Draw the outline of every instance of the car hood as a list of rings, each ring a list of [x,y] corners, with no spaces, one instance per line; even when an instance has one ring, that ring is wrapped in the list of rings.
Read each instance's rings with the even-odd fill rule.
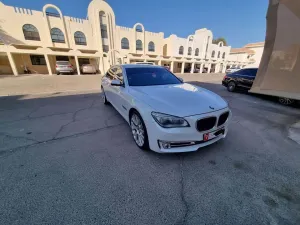
[[[135,87],[131,86],[129,93],[138,99],[142,101],[152,107],[154,111],[168,114],[183,117],[200,114],[207,113],[220,110],[227,107],[228,105],[226,101],[216,94],[203,88],[192,85],[191,84],[183,83],[184,84],[169,85],[147,86],[143,86]]]

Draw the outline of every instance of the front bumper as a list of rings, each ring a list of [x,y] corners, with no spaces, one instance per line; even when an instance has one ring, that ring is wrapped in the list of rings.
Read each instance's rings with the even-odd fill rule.
[[[225,80],[223,80],[222,83],[223,86],[227,87],[228,86],[228,82]]]
[[[149,145],[152,150],[161,153],[171,153],[188,152],[197,151],[199,148],[207,146],[216,142],[221,139],[225,138],[228,132],[228,124],[231,118],[231,114],[230,109],[226,108],[218,111],[205,114],[186,117],[185,118],[189,123],[191,127],[177,128],[171,128],[167,129],[160,126],[154,120],[148,121],[146,125],[148,132]],[[213,116],[219,118],[223,113],[228,112],[229,110],[230,114],[226,122],[220,126],[215,125],[212,129],[203,132],[199,132],[196,127],[197,120],[208,117]],[[204,134],[211,133],[221,130],[224,129],[224,132],[210,140],[206,141],[203,138]],[[162,143],[170,143],[171,148],[165,148]]]

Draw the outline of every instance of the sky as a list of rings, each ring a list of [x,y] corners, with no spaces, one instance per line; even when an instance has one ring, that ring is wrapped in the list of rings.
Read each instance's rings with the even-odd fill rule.
[[[234,48],[241,47],[248,43],[264,41],[266,29],[266,14],[269,0],[106,0],[114,10],[116,18],[116,24],[120,26],[133,27],[136,22],[142,23],[147,31],[156,32],[164,32],[166,38],[173,33],[180,37],[186,37],[191,34],[194,34],[195,30],[205,28],[212,30],[214,38],[223,37],[227,40],[228,44]],[[53,4],[59,7],[64,15],[80,18],[86,18],[87,14],[87,8],[91,0],[1,0],[4,4],[8,5],[41,11],[45,4]]]

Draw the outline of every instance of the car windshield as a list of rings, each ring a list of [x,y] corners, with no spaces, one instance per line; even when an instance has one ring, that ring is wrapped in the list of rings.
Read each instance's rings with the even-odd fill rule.
[[[140,68],[126,68],[126,72],[129,85],[130,86],[148,86],[161,85],[176,84],[180,84],[182,83],[179,79],[166,69],[165,68],[153,67],[144,67]]]

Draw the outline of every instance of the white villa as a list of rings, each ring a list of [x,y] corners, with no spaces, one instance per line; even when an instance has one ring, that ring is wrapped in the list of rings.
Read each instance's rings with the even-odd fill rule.
[[[5,5],[0,2],[0,74],[11,74],[18,75],[24,73],[24,68],[29,68],[33,73],[42,74],[56,74],[55,65],[57,60],[67,60],[71,62],[80,74],[80,66],[87,63],[94,64],[101,74],[105,73],[111,65],[141,62],[152,62],[158,65],[168,65],[173,73],[195,73],[210,72],[214,73],[225,72],[227,67],[237,63],[230,54],[231,46],[226,46],[221,42],[217,44],[212,44],[213,36],[211,31],[205,28],[197,30],[186,38],[181,38],[173,34],[166,38],[162,32],[157,33],[147,31],[143,24],[138,23],[129,28],[116,25],[114,11],[105,0],[92,0],[88,7],[86,20],[63,15],[62,11],[55,5],[48,4],[43,7],[42,11],[37,11]],[[243,66],[244,62],[240,62]]]
[[[255,43],[250,43],[241,48],[232,48],[228,59],[230,67],[231,66],[238,66],[242,65],[242,67],[259,67],[262,57],[265,43],[263,42],[259,42]]]

